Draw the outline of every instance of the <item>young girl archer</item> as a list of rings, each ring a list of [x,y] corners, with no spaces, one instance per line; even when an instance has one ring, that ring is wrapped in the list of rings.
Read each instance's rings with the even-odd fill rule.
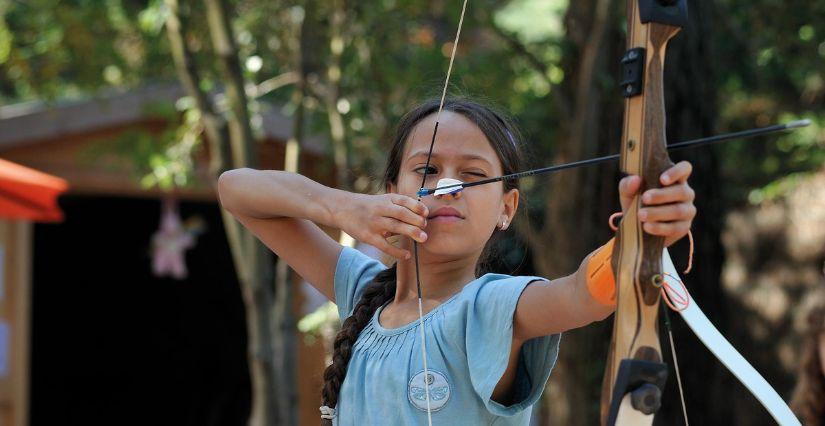
[[[510,226],[519,205],[519,181],[510,180],[471,187],[457,194],[415,199],[423,178],[430,189],[443,177],[467,183],[522,170],[518,133],[510,121],[490,109],[472,101],[452,99],[444,103],[431,160],[428,155],[439,102],[427,102],[408,113],[397,127],[384,176],[385,195],[356,194],[326,187],[300,175],[278,171],[239,169],[223,173],[218,181],[221,204],[306,280],[337,304],[343,325],[334,342],[333,362],[324,373],[322,419],[325,424],[350,425],[421,425],[430,422],[440,425],[528,425],[532,405],[538,400],[555,364],[561,333],[608,317],[616,307],[603,295],[613,282],[589,283],[584,271],[596,252],[609,259],[609,243],[586,257],[576,273],[550,281],[540,277],[489,274],[485,269],[491,237]],[[686,235],[695,214],[692,190],[687,183],[692,167],[683,161],[661,175],[663,187],[642,193],[644,207],[638,214],[646,232],[665,237],[667,246]],[[397,259],[389,268],[355,250],[343,247],[321,230],[317,224],[337,228]],[[641,185],[638,176],[627,176],[618,184],[623,211]],[[420,279],[423,317],[420,322],[416,278]],[[413,241],[418,242],[419,265],[412,259]],[[395,234],[401,237],[396,247],[386,239]],[[426,372],[421,345],[426,342]]]

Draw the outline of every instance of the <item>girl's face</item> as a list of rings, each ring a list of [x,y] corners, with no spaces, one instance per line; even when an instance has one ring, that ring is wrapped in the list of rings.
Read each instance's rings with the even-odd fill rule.
[[[502,181],[464,189],[456,199],[448,195],[437,199],[431,195],[423,197],[422,202],[430,209],[425,231],[429,237],[423,245],[424,249],[434,254],[460,257],[479,254],[497,226],[506,220],[508,227],[515,214],[519,195],[518,190],[514,189],[504,193]],[[460,114],[449,111],[442,111],[440,122],[425,184],[427,188],[435,187],[439,179],[446,178],[456,179],[466,183],[502,175],[502,166],[500,160],[483,132],[471,121]],[[408,138],[399,171],[397,184],[391,184],[389,190],[415,198],[423,177],[435,122],[434,113],[417,124]]]

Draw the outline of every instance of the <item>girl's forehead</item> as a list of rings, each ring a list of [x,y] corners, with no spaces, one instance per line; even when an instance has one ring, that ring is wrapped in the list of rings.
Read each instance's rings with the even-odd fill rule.
[[[434,149],[434,155],[439,152],[445,155],[470,155],[482,157],[493,165],[498,165],[500,161],[490,142],[480,128],[474,123],[462,115],[451,111],[442,111],[439,122]],[[435,124],[436,114],[431,114],[417,124],[410,134],[405,147],[404,159],[426,155],[430,147]]]

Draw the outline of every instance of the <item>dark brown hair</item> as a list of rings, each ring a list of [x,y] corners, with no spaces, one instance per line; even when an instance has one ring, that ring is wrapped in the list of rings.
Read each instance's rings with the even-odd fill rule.
[[[322,394],[323,405],[333,408],[337,405],[340,388],[344,380],[355,343],[360,333],[368,323],[378,308],[391,300],[395,296],[397,265],[393,264],[390,268],[378,273],[366,287],[351,316],[344,321],[341,329],[334,340],[332,362],[325,370]],[[522,170],[522,157],[518,130],[507,117],[482,104],[464,98],[453,98],[445,100],[443,110],[460,114],[475,124],[484,134],[500,160],[504,174],[514,173]],[[383,179],[384,188],[397,182],[405,146],[411,132],[422,120],[438,111],[439,100],[430,100],[420,105],[409,112],[401,119],[396,129]],[[476,267],[476,275],[480,276],[487,271],[487,260],[489,256],[493,238],[487,243]],[[518,180],[504,180],[504,192],[519,188]],[[321,424],[331,426],[331,420],[323,419]]]
[[[825,425],[825,376],[822,369],[823,364],[819,354],[819,340],[825,332],[825,306],[817,306],[811,310],[807,317],[808,326],[803,345],[801,362],[799,366],[798,380],[791,403],[792,408],[804,425],[814,426],[819,425]]]

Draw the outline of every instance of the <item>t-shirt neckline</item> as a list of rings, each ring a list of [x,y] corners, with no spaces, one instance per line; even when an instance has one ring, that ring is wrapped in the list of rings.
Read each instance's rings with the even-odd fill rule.
[[[377,309],[371,320],[372,323],[375,330],[384,335],[393,335],[402,333],[414,327],[418,326],[421,321],[425,321],[462,294],[467,287],[481,279],[484,275],[478,277],[464,285],[459,291],[424,315],[421,320],[417,318],[408,323],[395,328],[386,328],[381,325],[379,319],[382,311],[392,300],[388,301]]]

